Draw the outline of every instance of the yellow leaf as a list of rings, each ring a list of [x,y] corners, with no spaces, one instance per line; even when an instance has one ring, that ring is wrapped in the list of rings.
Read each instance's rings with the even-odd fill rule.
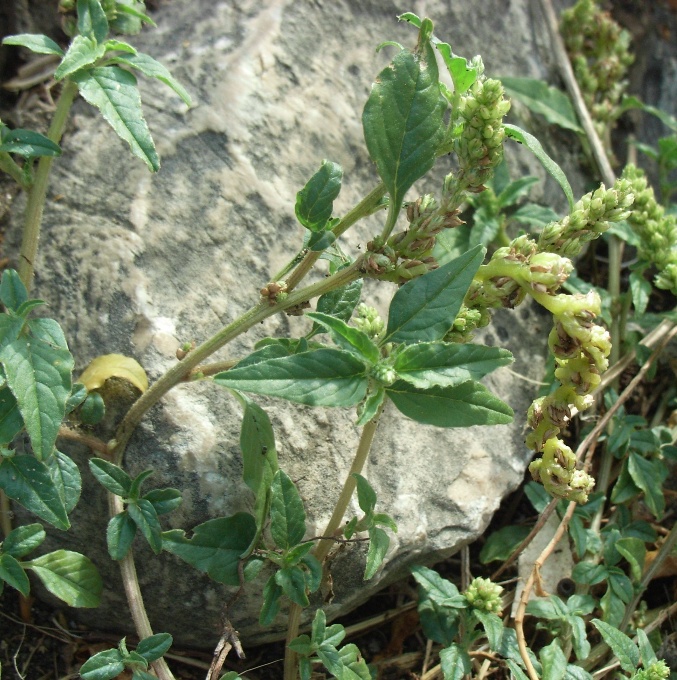
[[[148,379],[146,373],[139,363],[133,358],[118,354],[110,354],[97,357],[90,363],[80,376],[79,381],[85,385],[88,391],[100,388],[109,378],[116,377],[128,381],[143,393],[148,389]]]

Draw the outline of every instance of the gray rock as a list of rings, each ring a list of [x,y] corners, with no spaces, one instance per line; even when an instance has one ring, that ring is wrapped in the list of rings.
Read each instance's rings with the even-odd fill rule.
[[[376,55],[374,47],[388,38],[412,44],[416,33],[394,19],[404,9],[384,0],[317,0],[313,2],[173,0],[156,13],[157,29],[144,34],[134,44],[163,62],[190,91],[197,105],[189,111],[172,92],[155,83],[143,83],[146,111],[164,166],[152,177],[84,102],[76,106],[73,124],[64,140],[64,157],[54,166],[37,269],[35,293],[49,302],[49,314],[61,322],[80,370],[96,355],[117,352],[136,356],[153,380],[174,363],[175,349],[184,341],[205,339],[257,302],[259,290],[301,245],[302,233],[294,218],[294,195],[325,157],[341,163],[346,174],[335,212],[343,213],[376,184],[377,178],[362,141],[360,114],[374,77],[387,61],[387,49]],[[445,431],[415,424],[387,408],[365,474],[378,492],[380,510],[391,514],[399,526],[382,570],[368,583],[363,582],[365,548],[350,546],[333,562],[335,598],[327,610],[330,617],[346,612],[386,584],[405,575],[410,564],[446,557],[482,533],[503,496],[519,484],[530,456],[523,444],[524,415],[536,389],[531,382],[542,375],[548,319],[527,306],[512,313],[500,313],[481,341],[511,348],[516,362],[489,377],[487,385],[515,409],[514,425]],[[149,486],[175,486],[183,491],[183,505],[169,517],[165,526],[188,529],[210,518],[251,508],[251,495],[241,481],[238,405],[213,384],[193,384],[177,387],[145,419],[130,444],[125,461],[131,473],[154,467]],[[306,409],[274,400],[256,399],[268,410],[275,429],[281,465],[296,482],[307,505],[309,536],[322,533],[359,440],[353,410]],[[525,1],[487,0],[472,3],[414,2],[411,9],[434,18],[438,35],[449,38],[454,50],[467,56],[482,53],[488,73],[545,77],[547,55],[540,15]],[[222,605],[232,593],[168,555],[154,556],[138,543],[137,567],[151,622],[157,631],[169,631],[180,644],[211,647],[218,638]],[[88,624],[131,630],[117,568],[105,551],[106,501],[87,471],[84,452],[78,454],[86,485],[83,498],[73,515],[74,530],[56,536],[61,546],[84,551],[97,563],[107,585],[101,610],[72,612]],[[280,615],[272,632],[257,625],[262,575],[231,608],[230,617],[247,645],[280,635],[285,622]],[[243,356],[261,336],[304,334],[308,320],[275,316],[228,346],[226,357]],[[353,250],[380,229],[380,215],[361,223],[346,247]],[[520,148],[509,157],[514,172],[544,173]],[[383,309],[395,287],[368,285],[368,297]],[[563,204],[550,182],[543,195]],[[7,237],[16,248],[18,228]],[[441,160],[437,180],[449,170]],[[563,153],[565,167],[574,161]]]

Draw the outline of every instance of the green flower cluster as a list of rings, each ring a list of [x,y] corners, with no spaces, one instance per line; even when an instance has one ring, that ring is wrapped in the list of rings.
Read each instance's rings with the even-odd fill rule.
[[[494,583],[489,579],[478,577],[472,580],[467,589],[463,594],[469,606],[479,610],[486,611],[492,613],[501,614],[503,607],[501,595],[504,589],[499,585]]]
[[[354,325],[370,337],[370,339],[375,340],[385,331],[386,325],[379,315],[376,309],[361,302],[357,307],[356,311],[356,315],[353,320]]]
[[[664,209],[655,199],[654,192],[648,183],[643,171],[633,165],[627,165],[622,176],[631,185],[635,198],[634,210],[628,218],[628,222],[641,241],[638,247],[639,257],[655,266],[658,272],[653,282],[657,288],[668,290],[677,296],[677,218],[673,215],[666,215]]]
[[[599,297],[594,291],[584,295],[560,294],[559,290],[574,268],[569,258],[577,255],[584,245],[608,230],[609,222],[628,219],[633,202],[633,183],[621,177],[610,190],[603,186],[583,197],[567,217],[546,226],[537,242],[525,235],[516,238],[506,247],[497,249],[488,263],[480,267],[466,295],[463,306],[451,330],[444,339],[450,342],[468,342],[473,330],[489,323],[491,308],[515,308],[528,294],[552,313],[554,323],[549,338],[549,347],[555,358],[556,365],[555,376],[561,385],[550,395],[536,400],[529,409],[528,421],[532,431],[526,439],[527,446],[544,457],[530,465],[531,473],[555,496],[584,502],[594,483],[589,475],[576,469],[575,455],[557,438],[571,416],[571,409],[584,410],[592,404],[592,392],[600,383],[602,373],[606,370],[611,346],[607,331],[593,322],[602,309]]]
[[[484,183],[490,179],[494,170],[503,158],[503,141],[505,136],[502,119],[510,109],[510,102],[504,98],[504,90],[500,81],[492,79],[477,80],[463,97],[461,96],[455,113],[462,128],[459,135],[454,142],[454,149],[460,165],[460,173],[457,179],[459,187],[465,190],[478,193],[484,189]]]
[[[638,670],[632,677],[631,680],[666,680],[670,675],[670,669],[664,660],[657,660],[646,668]]]
[[[557,253],[566,257],[576,257],[586,243],[595,239],[608,228],[610,222],[616,222],[629,218],[630,208],[633,204],[634,195],[632,182],[623,178],[616,181],[611,189],[606,189],[603,184],[597,190],[582,197],[575,205],[570,215],[557,222],[553,222],[545,226],[538,241],[539,250]]]
[[[610,157],[610,132],[613,125],[622,112],[620,103],[627,86],[625,79],[628,67],[632,64],[634,57],[629,51],[630,41],[630,34],[624,30],[605,12],[600,9],[594,0],[578,0],[577,4],[562,13],[561,31],[572,65],[576,79],[581,89],[586,106],[590,112],[599,135],[604,142]]]

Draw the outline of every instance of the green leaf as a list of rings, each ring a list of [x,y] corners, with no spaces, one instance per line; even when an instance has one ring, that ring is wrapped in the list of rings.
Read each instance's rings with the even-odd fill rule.
[[[238,567],[240,556],[251,543],[256,533],[256,524],[252,515],[245,513],[238,513],[233,516],[213,519],[195,527],[191,539],[186,539],[184,530],[171,530],[162,533],[163,549],[179,557],[199,570],[207,574],[217,582],[233,586],[240,586]],[[244,569],[245,578],[249,578],[248,565]]]
[[[576,564],[572,572],[572,578],[576,583],[586,585],[595,585],[605,580],[608,574],[606,566],[583,561]]]
[[[422,342],[404,347],[396,356],[393,367],[401,379],[419,388],[428,388],[436,385],[451,387],[470,380],[478,380],[497,368],[510,364],[513,360],[512,354],[506,349],[471,344],[429,343]]]
[[[616,549],[628,562],[630,566],[632,578],[635,583],[639,583],[642,579],[643,572],[646,554],[646,548],[644,542],[638,538],[629,537],[618,539],[615,544]]]
[[[436,572],[425,567],[418,566],[412,569],[412,574],[418,583],[419,599],[418,609],[424,633],[427,638],[444,645],[450,645],[458,632],[458,626],[459,610],[466,607],[466,602],[464,597],[460,595],[455,585],[439,576]]]
[[[399,208],[406,192],[415,181],[431,169],[435,161],[436,153],[444,135],[444,107],[440,94],[436,61],[431,45],[426,42],[420,55],[403,49],[378,76],[364,109],[362,117],[365,141],[369,152],[387,189],[395,208]]]
[[[633,482],[645,493],[645,502],[654,516],[658,519],[662,517],[665,507],[665,501],[661,484],[656,482],[665,478],[662,469],[658,469],[663,467],[659,460],[648,460],[635,452],[631,452],[628,459],[628,470]]]
[[[435,47],[440,53],[452,79],[454,86],[454,93],[459,95],[465,93],[474,83],[477,79],[478,74],[477,69],[469,66],[466,59],[453,54],[449,44],[442,42],[435,42]]]
[[[44,54],[51,54],[59,56],[63,56],[64,52],[58,44],[48,37],[44,35],[32,34],[15,34],[17,35],[6,36],[2,41],[3,45],[23,46],[35,53]]]
[[[275,618],[279,612],[280,606],[280,599],[283,593],[281,586],[275,581],[275,574],[271,575],[263,589],[263,603],[259,618],[259,624],[263,626],[269,626]]]
[[[128,495],[130,499],[135,500],[139,498],[141,491],[141,487],[144,481],[148,478],[154,473],[152,469],[147,470],[143,471],[133,479],[130,488]]]
[[[301,558],[300,563],[306,567],[306,571],[304,573],[304,577],[306,582],[306,586],[309,592],[313,593],[317,591],[322,583],[323,573],[322,565],[317,558],[310,554],[306,554]]]
[[[487,564],[495,560],[505,561],[526,537],[530,531],[529,527],[517,525],[506,526],[491,534],[481,549],[479,557],[481,564]]]
[[[578,660],[585,660],[590,654],[591,650],[591,646],[587,638],[585,620],[579,616],[571,616],[568,620],[572,633],[574,651]]]
[[[81,404],[82,404],[89,394],[86,387],[83,383],[75,382],[72,386],[70,395],[66,403],[66,414],[70,414],[74,410]]]
[[[559,216],[552,208],[532,203],[527,203],[519,208],[511,217],[511,222],[523,223],[540,228],[551,222],[559,220]]]
[[[471,224],[469,224],[468,245],[469,248],[478,245],[487,246],[493,242],[498,235],[501,226],[498,215],[491,213],[489,206],[481,205],[474,212],[472,216]]]
[[[467,652],[456,643],[452,643],[449,647],[445,648],[440,651],[440,659],[444,680],[462,680],[465,675],[470,674],[472,669],[471,660]]]
[[[229,388],[270,396],[284,398],[294,402],[315,406],[354,406],[364,398],[368,383],[366,365],[350,353],[337,349],[325,348],[285,357],[274,358],[243,366],[239,365],[228,371],[214,375],[214,382]]]
[[[107,546],[109,554],[113,560],[121,560],[126,556],[131,546],[137,530],[137,525],[126,510],[111,518],[107,527]]]
[[[30,582],[21,564],[16,558],[9,554],[4,553],[0,555],[0,580],[4,581],[17,590],[25,597],[29,596],[30,588]]]
[[[82,487],[82,481],[78,466],[69,456],[55,449],[54,455],[46,461],[53,482],[58,491],[64,506],[67,513],[70,513],[76,506],[80,498]]]
[[[324,643],[317,649],[316,654],[324,666],[334,678],[343,678],[344,667],[337,649],[332,645]]]
[[[526,176],[509,183],[507,187],[501,191],[497,198],[500,207],[505,208],[515,205],[521,198],[527,195],[532,187],[540,181],[538,177],[532,176]]]
[[[5,152],[15,154],[27,158],[41,157],[45,156],[50,157],[55,157],[60,156],[62,152],[60,146],[48,138],[34,131],[21,129],[10,129],[5,126],[0,124],[0,152]],[[13,310],[18,308],[7,304],[3,296],[2,300],[5,305]]]
[[[604,622],[615,628],[619,628],[625,613],[625,604],[621,598],[617,596],[613,588],[609,586],[599,602],[603,615]]]
[[[504,128],[506,136],[511,138],[519,143],[524,144],[536,157],[541,163],[546,170],[558,183],[566,195],[569,205],[570,211],[573,211],[574,201],[573,193],[570,185],[564,173],[557,163],[547,155],[539,141],[532,135],[518,127],[510,124],[504,124]]]
[[[305,634],[303,634],[292,640],[288,645],[291,650],[302,656],[310,656],[313,652],[313,648],[311,644],[311,640],[309,636]]]
[[[146,638],[140,641],[135,651],[143,657],[150,663],[162,657],[170,648],[173,642],[172,636],[167,633],[159,633]]]
[[[118,649],[111,649],[97,653],[85,662],[80,668],[79,673],[83,680],[112,680],[122,673],[125,669],[122,655]]]
[[[389,547],[390,540],[388,534],[383,530],[377,527],[370,527],[368,531],[369,535],[369,545],[364,576],[364,580],[368,580],[372,578],[381,565]]]
[[[129,496],[132,485],[132,479],[122,468],[108,461],[98,458],[92,458],[89,462],[89,466],[92,473],[102,486],[112,493],[125,498]]]
[[[109,27],[105,12],[102,7],[100,0],[77,0],[78,32],[82,35],[93,39],[99,42],[103,42],[108,35]]]
[[[613,626],[598,619],[592,619],[592,623],[597,629],[618,660],[623,670],[633,675],[640,663],[640,656],[638,647],[629,637]]]
[[[278,547],[285,551],[301,542],[306,530],[305,520],[306,516],[301,498],[294,484],[284,471],[278,469],[273,479],[271,489],[271,506],[270,510],[271,524],[270,529],[272,537]]]
[[[18,559],[23,557],[39,546],[45,539],[46,535],[45,531],[41,525],[36,523],[20,526],[12,530],[4,539],[1,546],[2,553],[10,555]]]
[[[629,279],[633,305],[637,314],[642,315],[646,310],[652,290],[651,283],[644,278],[641,271],[631,271]]]
[[[317,610],[311,626],[311,635],[310,640],[317,645],[325,641],[326,623],[326,616],[323,610],[321,608]]]
[[[513,677],[517,680],[529,680],[529,676],[527,676],[525,672],[511,659],[507,659],[506,662],[511,672]]]
[[[657,661],[657,658],[650,641],[645,631],[641,628],[636,628],[636,635],[638,639],[638,644],[643,665],[646,668]]]
[[[92,392],[87,395],[78,412],[78,416],[81,422],[86,425],[95,425],[101,422],[105,414],[105,403],[99,392]]]
[[[151,503],[155,509],[157,515],[167,514],[180,506],[182,501],[182,493],[177,489],[169,488],[151,490],[142,497]]]
[[[582,130],[570,99],[563,91],[548,85],[542,80],[528,78],[502,77],[500,79],[508,96],[519,100],[535,113],[542,115],[548,123],[556,125],[562,128],[571,130],[579,134],[584,134]]]
[[[237,391],[232,391],[244,409],[240,435],[240,446],[243,457],[243,480],[255,495],[254,515],[256,520],[257,536],[261,533],[268,516],[270,500],[270,489],[274,475],[278,469],[278,464],[275,439],[271,423],[265,411],[249,398]]]
[[[74,363],[61,328],[54,320],[41,318],[29,320],[26,324],[28,330],[0,349],[0,361],[3,366],[8,385],[16,399],[36,456],[41,460],[46,460],[52,453],[60,425],[65,415],[66,403],[71,393],[71,375]]]
[[[133,672],[131,680],[156,680],[156,675],[146,672],[146,671],[135,668]],[[237,678],[237,674],[236,675]]]
[[[60,529],[65,530],[70,527],[66,510],[60,496],[59,489],[55,486],[47,466],[32,456],[26,455],[16,455],[12,457],[4,457],[0,463],[0,486],[10,498],[15,500],[42,519]]]
[[[304,315],[311,319],[324,328],[330,335],[334,343],[341,349],[346,350],[365,362],[376,364],[381,358],[380,352],[378,348],[365,332],[347,325],[344,321],[333,316],[316,312],[309,312]]]
[[[312,232],[320,232],[324,230],[332,216],[333,202],[340,193],[343,172],[340,165],[330,161],[324,160],[320,168],[297,194],[295,209],[297,218],[304,227]]]
[[[480,622],[486,634],[490,649],[496,651],[500,649],[504,627],[502,619],[496,614],[479,609],[474,609],[473,614]]]
[[[188,106],[192,106],[192,101],[190,95],[185,89],[172,75],[166,67],[148,55],[143,53],[133,53],[115,57],[112,61],[118,63],[125,64],[139,71],[148,77],[154,78],[171,88],[184,102]]]
[[[550,620],[556,620],[565,619],[569,616],[569,612],[566,606],[559,597],[552,595],[545,599],[532,600],[527,604],[526,612],[533,616]]]
[[[17,434],[23,429],[24,425],[18,406],[16,399],[7,386],[0,388],[0,446],[5,446],[11,443]]]
[[[543,668],[542,673],[542,680],[562,680],[565,676],[567,665],[567,660],[557,641],[556,640],[540,650],[539,655]]]
[[[308,607],[309,601],[306,592],[306,581],[303,571],[296,566],[281,569],[275,573],[275,578],[276,582],[282,589],[285,595],[293,602],[302,607]]]
[[[100,596],[103,586],[101,576],[93,563],[86,557],[78,553],[66,550],[58,550],[39,557],[29,562],[24,563],[25,567],[33,571],[51,593],[72,607],[94,608],[99,606]]]
[[[54,74],[54,78],[58,81],[78,71],[84,67],[92,64],[104,56],[106,49],[106,45],[97,43],[97,41],[83,35],[76,35],[69,47],[66,53]]]
[[[351,317],[355,308],[359,302],[361,296],[363,281],[361,278],[344,286],[324,294],[318,298],[316,308],[317,312],[328,314],[347,322]],[[319,330],[314,327],[313,334]]]
[[[359,506],[364,513],[368,516],[372,514],[375,508],[377,500],[377,495],[367,480],[361,475],[357,473],[350,475],[356,479],[356,488]]]
[[[343,665],[343,670],[340,676],[341,680],[372,680],[372,676],[365,661],[361,656],[360,652],[357,646],[353,644],[347,644],[339,650],[339,656],[340,660]]]
[[[374,390],[372,386],[373,391],[369,391],[364,401],[358,407],[358,419],[356,423],[357,426],[363,426],[375,417],[385,398],[386,394],[385,389],[378,387]]]
[[[465,295],[484,257],[484,249],[478,246],[437,269],[410,281],[401,287],[393,297],[390,306],[386,336],[380,344],[389,342],[412,343],[441,340],[451,327],[463,301]]]
[[[158,517],[154,507],[149,501],[142,498],[133,503],[129,503],[127,507],[127,511],[130,517],[135,523],[148,542],[151,548],[155,554],[159,554],[162,550],[163,545],[162,536],[162,532]]]
[[[489,425],[506,424],[512,422],[513,410],[481,384],[474,381],[468,381],[454,387],[434,387],[423,390],[417,389],[403,381],[397,381],[385,391],[401,413],[415,421],[440,427],[467,427],[473,425]]]
[[[16,270],[10,269],[6,269],[3,273],[0,282],[0,300],[7,309],[15,311],[24,303],[29,299],[27,290]],[[4,150],[0,146],[0,150]]]
[[[128,143],[133,154],[145,162],[151,171],[156,172],[161,165],[150,132],[143,116],[136,78],[130,73],[118,67],[112,66],[104,66],[73,74],[72,79],[78,86],[80,93],[87,102],[99,109],[104,118],[111,126],[121,139]]]

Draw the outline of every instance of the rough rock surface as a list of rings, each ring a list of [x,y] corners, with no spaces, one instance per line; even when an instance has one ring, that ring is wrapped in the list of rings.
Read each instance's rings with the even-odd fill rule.
[[[277,0],[173,0],[156,13],[157,29],[143,34],[134,43],[166,64],[190,91],[197,105],[189,111],[166,87],[143,82],[145,109],[164,165],[153,177],[83,102],[75,110],[74,123],[64,140],[65,156],[55,165],[45,216],[35,293],[49,303],[49,314],[61,322],[80,369],[96,355],[118,352],[137,357],[153,380],[176,361],[174,352],[183,341],[203,340],[255,303],[259,289],[299,246],[303,235],[294,218],[294,195],[325,157],[343,164],[345,186],[336,206],[337,213],[347,210],[378,181],[362,141],[360,115],[373,78],[386,62],[388,49],[376,55],[373,48],[388,38],[412,44],[416,36],[410,27],[396,24],[395,15],[409,9],[434,18],[437,31],[462,55],[483,54],[488,74],[546,77],[548,53],[537,3],[509,0],[456,3],[418,0],[405,7],[386,0],[319,0],[304,2]],[[393,516],[399,527],[382,571],[369,583],[363,583],[364,548],[350,547],[333,563],[335,598],[328,611],[330,617],[354,607],[386,583],[402,576],[410,564],[449,555],[482,533],[503,496],[519,484],[530,455],[523,444],[524,414],[536,388],[516,375],[540,379],[549,320],[527,307],[500,315],[482,341],[511,348],[516,360],[510,370],[498,370],[486,383],[517,412],[514,425],[446,431],[402,420],[392,408],[386,411],[365,474],[378,492],[379,507]],[[167,526],[189,529],[202,521],[252,507],[250,494],[242,482],[238,443],[239,407],[213,384],[177,387],[147,417],[129,446],[126,462],[133,473],[154,467],[150,485],[182,488],[184,504],[167,519]],[[308,508],[310,535],[322,532],[359,438],[352,410],[304,409],[278,401],[260,399],[274,423],[281,464],[297,483]],[[219,617],[228,592],[170,555],[153,556],[139,543],[137,568],[153,627],[172,633],[181,644],[209,647],[219,636]],[[84,497],[73,515],[74,530],[57,536],[62,546],[83,551],[95,560],[107,583],[103,609],[76,614],[93,625],[131,629],[116,567],[105,551],[106,501],[89,476],[83,456]],[[256,624],[263,577],[249,588],[229,616],[247,643],[266,638]],[[231,345],[227,356],[240,356],[264,335],[301,335],[309,325],[304,319],[275,317]],[[544,173],[521,149],[511,156],[512,172]],[[360,225],[348,248],[364,242],[378,229],[380,216]],[[382,308],[394,289],[386,283],[372,297]],[[562,198],[548,182],[544,193],[562,206]]]

